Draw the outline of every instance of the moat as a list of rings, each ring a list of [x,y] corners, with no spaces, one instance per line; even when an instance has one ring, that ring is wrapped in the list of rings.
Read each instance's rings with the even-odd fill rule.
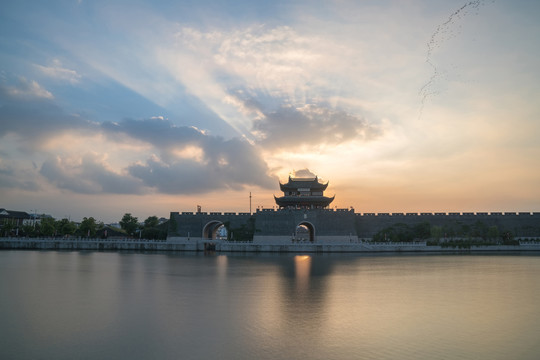
[[[1,359],[116,359],[120,358],[141,359],[300,359],[474,359],[479,360],[538,359],[540,326],[540,256],[536,254],[499,253],[490,256],[478,255],[463,256],[420,254],[385,255],[381,254],[205,254],[201,252],[153,253],[78,251],[0,251],[0,337],[3,341],[0,353]]]

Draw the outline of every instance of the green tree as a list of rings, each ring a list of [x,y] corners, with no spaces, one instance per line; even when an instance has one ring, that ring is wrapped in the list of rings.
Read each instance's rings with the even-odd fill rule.
[[[519,245],[519,241],[515,241],[514,238],[514,236],[512,232],[508,230],[504,230],[500,235],[502,239],[504,245]]]
[[[131,215],[131,213],[125,213],[122,219],[119,223],[122,229],[126,231],[129,235],[134,235],[138,227],[138,218]]]
[[[439,240],[443,235],[443,230],[441,226],[433,225],[431,228],[430,234],[432,239]]]
[[[147,228],[154,228],[158,226],[159,224],[159,220],[157,216],[150,216],[145,220],[144,221],[144,227]]]
[[[71,221],[70,222],[67,218],[63,218],[63,219],[56,221],[55,225],[57,230],[58,234],[65,235],[73,235],[77,229],[77,227],[75,223]]]
[[[39,228],[41,235],[46,236],[52,236],[56,234],[55,220],[50,217],[46,217],[41,219]]]
[[[161,229],[157,227],[152,227],[150,228],[144,228],[142,231],[142,237],[146,239],[166,239],[167,235],[167,231],[163,229]]]
[[[471,225],[461,224],[461,226],[457,233],[458,236],[462,237],[466,237],[471,236]]]
[[[23,224],[21,231],[22,229],[22,234],[25,236],[35,236],[35,229],[34,225],[26,224],[24,226]]]
[[[499,231],[497,226],[495,225],[489,227],[487,233],[487,237],[490,239],[495,239],[499,238]]]
[[[143,238],[148,239],[166,239],[167,235],[168,224],[164,224],[160,225],[159,220],[157,216],[149,216],[144,222],[144,226],[141,234]]]
[[[416,224],[413,228],[413,238],[416,239],[427,239],[430,237],[431,233],[431,228],[429,222],[421,222],[423,223]]]
[[[15,227],[15,223],[10,220],[5,220],[1,228],[2,230],[1,236],[10,236],[11,234],[11,233]]]
[[[79,227],[79,231],[78,232],[80,236],[84,236],[95,237],[96,233],[97,233],[98,225],[93,217],[88,218],[84,217]]]
[[[484,239],[485,239],[489,236],[487,236],[488,230],[488,226],[484,223],[481,221],[476,221],[472,229],[472,236],[477,238],[480,237]]]

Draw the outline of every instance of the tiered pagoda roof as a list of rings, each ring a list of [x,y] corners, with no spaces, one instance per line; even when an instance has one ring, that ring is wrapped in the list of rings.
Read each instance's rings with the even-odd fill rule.
[[[292,178],[290,175],[286,184],[282,184],[280,181],[280,187],[281,191],[285,192],[292,191],[297,191],[298,188],[309,188],[315,191],[322,191],[326,190],[329,182],[325,184],[320,182],[317,176],[314,178]]]
[[[283,192],[285,196],[279,197],[274,196],[277,205],[283,208],[323,208],[328,207],[335,197],[328,197],[324,196],[324,192],[328,186],[328,182],[324,183],[320,182],[317,176],[313,178],[294,178],[289,176],[287,183],[283,184],[280,181],[280,188]]]

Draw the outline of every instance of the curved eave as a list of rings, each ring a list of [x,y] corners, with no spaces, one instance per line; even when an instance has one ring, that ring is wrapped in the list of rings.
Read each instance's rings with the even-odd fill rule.
[[[277,197],[273,195],[277,205],[282,206],[293,206],[297,205],[304,206],[310,206],[310,205],[326,207],[335,199],[335,194],[333,197],[317,196],[304,196],[306,197],[298,196],[289,196]]]
[[[326,184],[321,183],[316,179],[310,182],[308,181],[303,181],[306,184],[298,184],[302,182],[302,181],[297,181],[296,184],[289,178],[289,182],[285,184],[279,183],[280,185],[280,190],[284,192],[292,191],[296,191],[299,187],[308,187],[313,191],[325,191],[328,186],[329,182],[328,180]]]

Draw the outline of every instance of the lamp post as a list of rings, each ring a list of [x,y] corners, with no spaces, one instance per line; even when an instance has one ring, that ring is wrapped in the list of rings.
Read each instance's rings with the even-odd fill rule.
[[[37,209],[34,209],[33,225],[34,231],[35,229],[37,214]]]

